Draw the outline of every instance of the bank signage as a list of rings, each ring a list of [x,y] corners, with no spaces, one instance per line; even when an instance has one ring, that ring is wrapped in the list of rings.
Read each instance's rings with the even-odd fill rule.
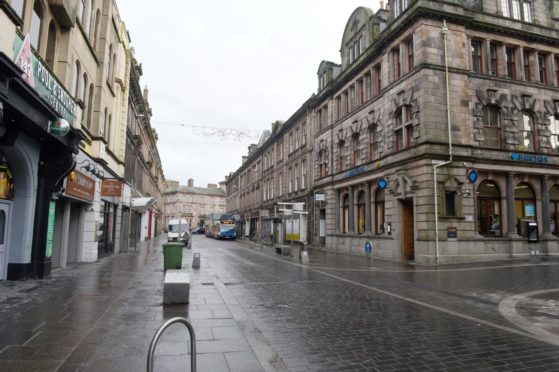
[[[67,178],[66,183],[66,190],[65,192],[67,195],[77,197],[77,198],[93,202],[94,199],[95,187],[96,182],[93,179],[78,171],[74,170],[70,174]]]
[[[534,163],[538,163],[543,164],[548,163],[548,157],[544,155],[537,155],[518,153],[512,153],[511,156],[512,160],[517,161],[529,162]]]
[[[347,178],[356,176],[364,173],[365,171],[365,166],[359,166],[361,167],[354,168],[345,172],[345,177]]]
[[[114,179],[106,179],[102,181],[101,190],[101,196],[108,196],[119,197],[121,196],[122,188],[122,182],[118,180]]]
[[[73,124],[75,106],[75,102],[73,98],[58,81],[50,71],[35,55],[31,49],[29,34],[22,40],[20,36],[16,34],[13,45],[13,49],[15,57],[14,61],[21,70],[23,79],[41,96],[46,99],[50,106],[56,111],[71,125]]]

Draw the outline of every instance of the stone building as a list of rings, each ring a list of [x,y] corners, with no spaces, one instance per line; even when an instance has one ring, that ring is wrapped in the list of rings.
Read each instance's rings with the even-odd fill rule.
[[[202,187],[194,187],[194,179],[189,179],[187,186],[180,185],[178,181],[166,180],[166,188],[163,194],[164,202],[164,212],[166,227],[170,219],[185,218],[190,227],[204,226],[205,217],[211,213],[224,213],[226,201],[225,183],[215,184],[208,184],[206,188]]]
[[[422,2],[397,0],[375,13],[366,7],[357,8],[349,18],[341,42],[341,63],[323,61],[318,68],[318,92],[303,105],[312,134],[312,191],[314,202],[309,208],[313,244],[323,249],[364,256],[366,242],[372,242],[372,256],[395,261],[403,260],[426,264],[526,257],[534,250],[552,256],[558,253],[559,157],[559,31],[555,23],[559,17],[559,4],[555,1],[498,1],[493,2],[439,1]]]

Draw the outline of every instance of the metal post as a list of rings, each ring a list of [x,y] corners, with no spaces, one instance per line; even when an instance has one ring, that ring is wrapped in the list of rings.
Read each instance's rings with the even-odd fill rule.
[[[191,344],[191,371],[196,371],[196,342],[194,329],[188,320],[180,317],[176,317],[169,320],[165,323],[158,329],[151,342],[148,349],[147,368],[147,372],[153,372],[154,361],[154,357],[155,349],[160,337],[167,328],[171,325],[175,323],[180,323],[186,326],[190,336]]]

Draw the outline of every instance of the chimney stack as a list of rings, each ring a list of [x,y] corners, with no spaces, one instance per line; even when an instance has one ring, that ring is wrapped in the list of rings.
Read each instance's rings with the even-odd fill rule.
[[[188,187],[194,187],[194,181],[191,177],[189,180],[188,178]]]

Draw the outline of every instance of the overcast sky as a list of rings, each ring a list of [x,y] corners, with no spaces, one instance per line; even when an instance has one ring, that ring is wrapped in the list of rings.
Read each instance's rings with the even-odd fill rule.
[[[317,89],[317,70],[322,59],[340,63],[339,51],[345,26],[352,12],[359,6],[369,7],[375,12],[379,7],[379,0],[196,0],[178,1],[116,0],[121,17],[129,31],[137,60],[143,67],[142,86],[147,85],[149,89],[149,101],[153,112],[152,125],[159,134],[158,147],[166,179],[178,180],[183,184],[193,177],[195,186],[205,187],[209,183],[217,183],[241,165],[241,157],[247,154],[247,146],[258,141],[256,134],[271,128],[271,123],[277,120],[287,120]],[[241,130],[245,137],[230,135],[220,137],[229,128]]]

